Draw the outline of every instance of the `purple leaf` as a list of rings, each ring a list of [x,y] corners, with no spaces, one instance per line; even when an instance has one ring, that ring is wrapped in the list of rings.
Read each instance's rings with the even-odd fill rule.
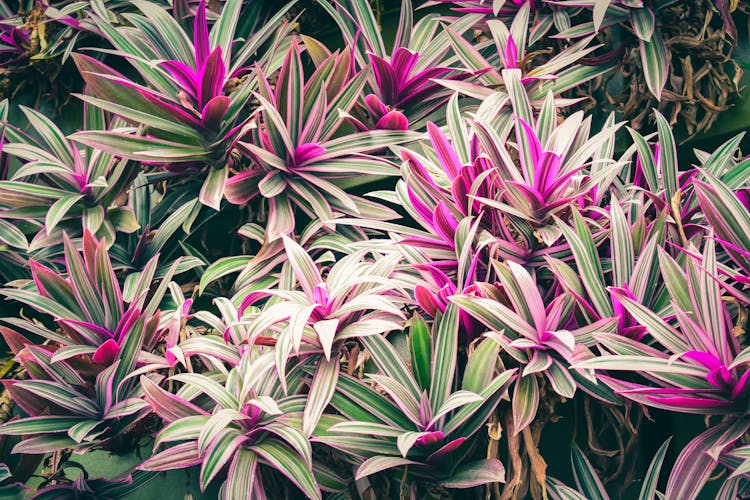
[[[222,58],[221,47],[217,47],[207,58],[202,69],[202,74],[199,101],[199,106],[203,108],[212,98],[222,95],[222,90],[224,86],[224,81],[226,74],[226,69]]]
[[[207,128],[211,130],[218,130],[220,127],[223,119],[227,112],[231,103],[231,99],[229,97],[221,95],[210,99],[203,108],[202,113],[202,124]]]
[[[393,109],[381,117],[377,122],[375,126],[376,129],[391,130],[408,130],[409,125],[408,120],[404,114]]]
[[[209,41],[208,27],[206,15],[206,0],[201,0],[198,6],[194,20],[194,35],[195,57],[196,69],[202,68],[209,56],[209,52],[210,48]]]
[[[109,339],[100,346],[95,352],[92,357],[93,362],[99,364],[108,365],[113,362],[119,353],[120,347],[115,340]]]

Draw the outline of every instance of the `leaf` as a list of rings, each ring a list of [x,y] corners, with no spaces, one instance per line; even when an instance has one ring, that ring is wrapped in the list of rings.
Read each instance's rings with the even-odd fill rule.
[[[228,498],[237,499],[245,499],[249,500],[252,498],[254,481],[256,476],[257,456],[253,451],[241,447],[237,449],[228,471],[225,491]]]
[[[312,435],[319,422],[321,416],[331,400],[338,380],[340,368],[340,363],[337,355],[329,360],[321,359],[310,386],[309,393],[303,416],[303,433],[308,437]]]
[[[486,338],[477,346],[474,349],[469,356],[466,365],[461,386],[463,390],[479,393],[488,386],[494,374],[500,348],[498,342],[490,338]]]
[[[225,429],[214,442],[204,457],[200,473],[200,479],[201,491],[205,491],[207,486],[221,469],[232,457],[236,451],[247,439],[244,435],[233,429]]]
[[[375,423],[383,423],[407,429],[411,424],[408,418],[392,403],[383,396],[358,379],[343,373],[339,377],[337,389],[332,399],[332,405],[341,413],[351,420],[362,420]]]
[[[2,289],[0,293],[8,297],[19,301],[29,305],[35,309],[49,314],[58,318],[73,318],[78,316],[55,300],[39,295],[39,293],[24,290]]]
[[[662,345],[674,353],[682,353],[691,350],[689,346],[683,339],[683,335],[680,333],[650,309],[620,293],[614,289],[610,289],[624,307],[635,319],[640,324],[646,327],[649,333]]]
[[[537,380],[535,374],[520,377],[516,384],[512,400],[512,408],[514,424],[514,434],[517,435],[532,422],[536,415],[539,403],[539,389]]]
[[[634,259],[634,253],[632,237],[630,233],[630,227],[627,221],[617,198],[613,194],[610,206],[610,214],[612,257],[612,264],[615,286],[622,287],[628,284],[633,273]]]
[[[6,423],[0,426],[0,435],[19,435],[61,432],[66,432],[73,426],[82,422],[87,421],[81,417],[74,417],[52,416],[47,416],[29,417]]]
[[[658,481],[662,465],[668,448],[672,438],[670,437],[659,447],[650,464],[643,482],[639,495],[638,500],[651,500],[655,498]]]
[[[666,192],[666,200],[671,201],[678,189],[677,179],[679,172],[678,156],[675,142],[670,125],[667,120],[659,111],[655,109],[654,114],[658,130],[659,148],[659,158],[660,168],[664,185]]]
[[[673,361],[667,358],[658,358],[645,356],[617,354],[619,355],[604,355],[588,359],[572,365],[574,369],[590,369],[613,370],[631,371],[661,373],[672,373],[692,376],[700,378],[705,378],[708,372],[705,368],[695,366],[695,365],[677,361]]]
[[[208,447],[227,432],[236,431],[236,426],[229,426],[233,421],[245,419],[245,415],[234,409],[228,409],[220,409],[211,415],[206,423],[201,430],[197,440],[198,444],[198,450],[201,455],[205,454]]]
[[[594,0],[593,15],[593,23],[595,31],[598,32],[600,29],[605,18],[607,9],[610,5],[612,0]]]
[[[409,333],[409,340],[412,370],[417,382],[422,389],[428,389],[430,385],[430,379],[432,352],[430,332],[427,325],[421,317],[415,315],[412,319],[411,326]]]
[[[670,65],[670,53],[660,32],[656,30],[649,41],[639,40],[640,53],[645,79],[648,87],[652,94],[659,100],[661,100],[661,93],[666,83]]]
[[[369,352],[373,361],[383,373],[392,378],[408,391],[415,401],[419,399],[421,391],[413,375],[407,368],[400,355],[389,341],[381,336],[368,336],[361,339],[365,347]]]
[[[198,453],[197,444],[194,440],[189,442],[178,444],[170,447],[164,451],[154,455],[138,466],[139,469],[149,471],[162,471],[174,469],[188,468],[201,463],[201,455]]]
[[[321,498],[320,490],[310,469],[298,455],[285,447],[277,441],[266,439],[259,443],[253,445],[250,449],[254,451],[267,463],[291,480],[306,495],[310,498],[316,500]]]
[[[142,124],[150,128],[170,133],[184,138],[192,144],[199,144],[202,139],[201,135],[192,127],[173,121],[168,115],[160,114],[151,114],[158,112],[158,109],[150,110],[152,113],[143,110],[142,103],[138,102],[140,95],[135,98],[138,103],[138,107],[134,107],[122,104],[122,101],[116,101],[100,99],[88,95],[72,94],[85,102],[95,106],[100,109],[113,113],[132,123],[138,124]],[[119,91],[122,92],[133,90],[136,94],[138,92],[117,83],[101,79],[101,84],[108,83],[115,87],[120,87]],[[88,81],[99,75],[84,75]]]
[[[609,497],[605,489],[603,484],[589,461],[574,441],[571,448],[571,459],[573,466],[573,471],[576,483],[580,491],[590,500],[609,500]]]
[[[338,319],[329,319],[325,320],[321,320],[314,323],[313,327],[318,337],[326,360],[331,360],[332,350],[340,320]]]
[[[433,411],[437,411],[450,394],[453,384],[457,361],[458,349],[459,312],[457,304],[451,303],[446,308],[444,314],[440,317],[435,334],[433,359],[429,395]]]
[[[37,111],[24,106],[19,106],[32,126],[39,134],[44,142],[57,157],[66,165],[73,165],[74,161],[70,150],[70,146],[64,135],[56,125],[48,118]]]
[[[450,478],[441,482],[440,485],[446,488],[471,488],[490,483],[505,483],[505,469],[502,463],[496,459],[486,459],[468,463],[457,468]]]
[[[486,399],[477,394],[466,390],[459,390],[459,391],[452,393],[436,411],[430,423],[430,424],[437,423],[438,420],[450,412],[456,409],[467,405],[471,403],[482,402]]]
[[[507,389],[514,379],[517,369],[511,369],[503,372],[493,379],[479,394],[483,398],[483,402],[470,403],[458,409],[454,415],[448,420],[443,428],[443,431],[447,437],[454,437],[453,435],[464,437],[470,436],[486,423],[487,418],[493,412],[501,397],[505,395]]]
[[[654,33],[656,21],[653,10],[649,7],[644,7],[640,8],[634,8],[630,10],[630,23],[636,36],[642,41],[647,42],[651,40]]]
[[[419,439],[432,433],[431,432],[415,431],[408,431],[400,434],[397,439],[397,447],[403,458],[404,457],[405,459],[411,449],[417,441]]]
[[[211,263],[201,276],[199,287],[199,293],[202,293],[209,284],[229,274],[241,271],[246,268],[249,263],[253,260],[254,256],[241,255],[221,258]]]
[[[203,375],[196,373],[180,373],[170,377],[174,380],[190,385],[204,393],[224,408],[238,408],[238,401],[227,389],[217,382]]]
[[[418,462],[400,457],[376,456],[367,460],[360,465],[355,475],[355,479],[359,480],[368,476],[388,469],[405,465],[418,465]]]
[[[288,257],[288,260],[294,271],[295,276],[308,297],[314,297],[314,286],[324,282],[318,269],[313,261],[304,249],[298,244],[287,236],[282,235],[285,250]]]
[[[223,194],[224,186],[228,176],[228,168],[209,168],[208,174],[201,188],[199,196],[199,201],[204,204],[218,211],[220,208],[220,204]]]
[[[85,131],[73,133],[69,138],[91,147],[126,158],[139,161],[159,163],[168,162],[187,161],[202,162],[208,160],[208,153],[203,146],[188,145],[176,142],[153,138],[146,138],[130,134],[108,131]]]
[[[577,268],[581,276],[582,282],[593,304],[601,317],[611,317],[614,313],[610,299],[604,286],[605,282],[601,265],[593,238],[584,220],[575,209],[573,215],[575,226],[575,232],[559,219],[555,219],[569,244],[575,259]]]
[[[490,329],[496,331],[501,331],[505,329],[506,333],[533,338],[535,337],[536,330],[517,314],[509,308],[502,304],[494,300],[478,297],[471,295],[455,295],[448,298],[450,301],[456,304],[464,311],[478,320]]]
[[[45,455],[52,452],[60,450],[74,448],[77,444],[74,440],[66,436],[56,435],[50,436],[38,436],[26,439],[17,444],[11,449],[11,453],[16,454],[34,454]]]
[[[225,65],[229,66],[232,50],[232,45],[235,39],[234,35],[241,12],[241,2],[230,2],[223,5],[218,21],[212,27],[209,37],[209,50],[220,47],[225,58]]]
[[[165,426],[157,436],[153,445],[156,447],[164,443],[169,443],[177,441],[193,440],[197,451],[198,444],[197,439],[210,417],[209,415],[193,415],[195,416],[184,417]]]
[[[19,228],[7,221],[0,219],[0,240],[9,246],[23,250],[28,250],[29,245],[25,235]]]
[[[87,319],[97,325],[105,325],[105,311],[100,297],[92,282],[93,277],[89,276],[89,271],[83,259],[67,234],[63,233],[63,242],[66,264],[75,297]]]
[[[682,450],[676,460],[668,480],[666,491],[666,498],[692,500],[696,498],[709,478],[712,472],[718,464],[717,460],[713,459],[707,452],[715,438],[719,436],[724,429],[720,426],[715,426],[700,434],[690,441]]]
[[[381,437],[398,437],[402,435],[404,431],[389,425],[366,422],[348,421],[335,424],[328,428],[328,432],[336,432],[356,434],[367,435]]]

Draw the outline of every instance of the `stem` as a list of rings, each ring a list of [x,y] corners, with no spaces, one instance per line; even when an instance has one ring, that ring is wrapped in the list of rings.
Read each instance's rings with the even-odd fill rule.
[[[508,445],[509,467],[511,474],[510,480],[506,483],[500,496],[500,500],[510,500],[516,498],[516,494],[523,483],[522,477],[523,473],[522,461],[520,453],[520,438],[515,432],[512,411],[507,411],[504,416]]]
[[[534,481],[531,485],[531,491],[534,498],[539,498],[540,494],[543,500],[547,500],[546,481],[546,470],[547,464],[539,452],[537,446],[536,440],[532,434],[530,426],[526,426],[522,431],[525,448],[530,460]]]

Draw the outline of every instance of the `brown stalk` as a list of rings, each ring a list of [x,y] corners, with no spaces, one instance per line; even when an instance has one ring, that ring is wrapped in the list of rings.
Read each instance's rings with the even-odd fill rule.
[[[512,411],[508,410],[504,416],[508,450],[510,477],[507,481],[499,498],[501,500],[510,500],[518,498],[517,494],[523,483],[523,471],[522,460],[520,450],[520,437],[515,432]]]
[[[502,435],[502,427],[499,422],[497,415],[493,412],[487,425],[488,429],[487,430],[489,440],[487,450],[487,459],[495,459],[499,458],[499,441]],[[486,496],[487,500],[493,497],[498,499],[500,496],[500,488],[499,483],[493,483],[487,486],[487,492]]]
[[[535,498],[540,498],[547,500],[546,481],[546,470],[547,466],[546,462],[539,452],[537,446],[538,438],[535,439],[529,425],[522,430],[526,452],[529,458],[534,481],[530,485],[532,496]]]

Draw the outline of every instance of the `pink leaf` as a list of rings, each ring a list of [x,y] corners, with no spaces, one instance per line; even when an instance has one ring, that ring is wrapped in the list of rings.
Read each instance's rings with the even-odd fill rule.
[[[108,365],[113,362],[119,352],[120,347],[115,340],[109,339],[100,346],[95,352],[92,357],[93,363]]]

